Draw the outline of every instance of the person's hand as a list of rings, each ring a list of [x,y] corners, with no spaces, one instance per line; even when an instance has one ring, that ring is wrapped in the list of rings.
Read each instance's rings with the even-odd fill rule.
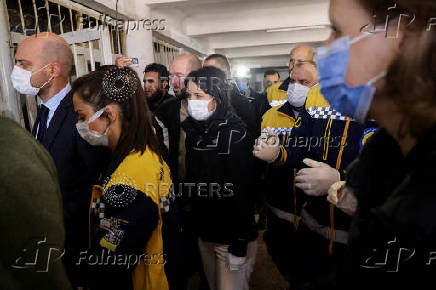
[[[246,256],[242,257],[235,256],[230,253],[227,253],[227,265],[230,271],[238,271],[245,262],[246,260]]]
[[[339,200],[339,194],[345,185],[347,183],[344,181],[339,181],[333,184],[332,184],[328,191],[327,201],[328,199],[328,201],[336,206],[338,204]]]
[[[333,184],[330,188],[328,192],[327,200],[341,210],[352,217],[356,211],[358,205],[358,201],[354,195],[354,194],[350,188],[346,186],[346,181],[341,181]]]
[[[269,163],[271,163],[275,161],[279,155],[280,151],[280,144],[278,135],[269,127],[267,127],[268,135],[262,135],[257,139],[254,147],[253,154],[256,158],[260,159]]]
[[[327,164],[322,162],[318,162],[307,158],[302,161],[310,168],[306,168],[302,169],[297,172],[296,181],[296,186],[302,190],[308,195],[315,196],[327,195],[329,190],[330,186],[336,182],[340,181],[340,175],[338,171]]]
[[[121,68],[131,65],[132,63],[130,59],[124,56],[117,56],[115,61],[115,65],[120,68]]]

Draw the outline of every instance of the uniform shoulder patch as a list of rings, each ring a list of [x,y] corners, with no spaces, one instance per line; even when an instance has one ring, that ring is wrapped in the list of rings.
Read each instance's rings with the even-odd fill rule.
[[[366,128],[363,133],[360,142],[360,147],[363,147],[369,138],[376,132],[378,128],[374,127],[370,128]]]

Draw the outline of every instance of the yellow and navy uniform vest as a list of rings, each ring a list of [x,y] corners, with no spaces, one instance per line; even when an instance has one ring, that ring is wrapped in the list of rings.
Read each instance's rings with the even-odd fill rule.
[[[319,85],[309,91],[304,110],[301,111],[298,117],[298,121],[291,117],[292,113],[287,109],[288,114],[284,113],[285,108],[290,106],[285,104],[270,110],[263,116],[262,128],[271,127],[279,134],[287,125],[290,136],[289,142],[284,142],[278,159],[273,167],[273,172],[278,178],[274,179],[275,184],[287,185],[280,187],[269,185],[276,193],[269,192],[266,200],[272,206],[286,212],[295,213],[303,216],[302,221],[312,228],[318,229],[317,233],[322,234],[326,239],[330,239],[330,252],[333,246],[333,241],[345,244],[347,240],[347,233],[351,219],[346,214],[330,205],[326,200],[325,196],[317,197],[309,197],[300,190],[295,188],[295,184],[291,184],[297,170],[306,167],[302,162],[303,158],[308,158],[325,163],[345,174],[345,169],[357,156],[360,149],[366,141],[377,129],[377,125],[373,122],[362,125],[332,109],[320,92]],[[299,217],[294,215],[294,230],[297,230]],[[279,171],[287,170],[287,175]],[[271,174],[267,177],[271,179]]]
[[[326,163],[340,172],[343,180],[347,167],[358,155],[361,148],[369,137],[377,130],[377,126],[375,122],[369,121],[365,124],[361,124],[349,118],[334,110],[324,98],[321,93],[318,85],[310,90],[307,98],[305,108],[312,120],[311,131],[310,135],[318,137],[317,141],[312,142],[312,147],[307,152],[305,158],[309,158],[317,161]],[[348,230],[350,226],[351,218],[341,211],[326,201],[325,196],[320,197],[310,197],[304,211],[308,215],[309,219],[313,218],[316,222],[328,230],[324,231],[330,233],[325,237],[330,240],[329,247],[330,254],[332,251],[334,241],[343,244],[347,243]]]
[[[287,101],[287,92],[290,81],[290,78],[288,78],[283,82],[279,82],[269,87],[266,91],[267,95],[267,99],[270,106],[274,108],[274,107],[282,105]]]
[[[130,255],[138,257],[137,263],[131,266],[129,271],[123,275],[128,281],[119,282],[124,284],[123,289],[169,289],[169,280],[165,269],[167,262],[167,241],[164,235],[165,230],[170,222],[167,216],[173,208],[171,204],[173,197],[170,190],[172,185],[169,168],[155,153],[148,149],[143,154],[133,151],[116,164],[111,165],[114,170],[103,178],[102,186],[94,185],[90,208],[90,248],[96,250],[102,250],[115,255]],[[113,283],[122,277],[101,277],[97,280],[112,280]]]
[[[293,156],[289,158],[287,146],[296,146],[300,141],[297,136],[302,137],[308,129],[310,119],[305,110],[300,110],[297,117],[292,106],[287,101],[283,104],[272,108],[263,115],[261,126],[262,134],[267,135],[267,126],[276,132],[279,137],[281,147],[281,151],[278,160],[272,164],[268,165],[265,175],[266,200],[269,206],[278,209],[287,213],[295,213],[300,214],[300,210],[307,198],[304,194],[296,193],[294,181],[296,171],[295,168],[296,166],[290,162],[285,162],[289,159],[301,159],[300,152],[292,151]]]

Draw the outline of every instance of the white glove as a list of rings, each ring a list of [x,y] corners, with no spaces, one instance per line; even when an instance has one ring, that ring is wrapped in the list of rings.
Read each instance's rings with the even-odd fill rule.
[[[305,168],[298,171],[296,178],[296,186],[304,191],[308,195],[314,196],[318,196],[327,195],[329,190],[330,186],[336,182],[340,181],[340,175],[338,171],[327,164],[322,162],[318,162],[307,158],[302,161],[311,168]]]
[[[227,253],[227,265],[230,271],[238,271],[245,262],[246,260],[246,255],[245,257],[241,257],[235,256],[230,253]]]
[[[268,135],[262,135],[257,139],[254,147],[253,154],[257,158],[270,163],[274,162],[280,154],[280,144],[278,135],[269,127],[267,127]]]

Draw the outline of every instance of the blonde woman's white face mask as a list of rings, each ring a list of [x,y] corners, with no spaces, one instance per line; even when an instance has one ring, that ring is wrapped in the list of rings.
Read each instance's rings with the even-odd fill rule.
[[[209,99],[211,100],[188,100],[188,112],[190,116],[194,119],[198,121],[204,121],[208,119],[212,116],[215,111],[215,110],[211,111],[210,112],[208,108],[209,104],[213,99]]]

